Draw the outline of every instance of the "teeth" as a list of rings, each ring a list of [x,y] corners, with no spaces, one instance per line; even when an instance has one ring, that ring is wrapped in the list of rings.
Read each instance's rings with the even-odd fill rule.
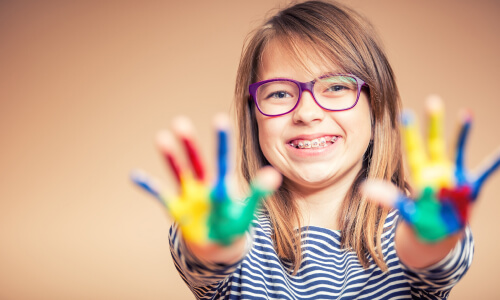
[[[313,148],[317,148],[319,145],[319,140],[317,139],[313,139],[311,142],[311,147]]]
[[[332,137],[323,137],[309,141],[310,140],[296,140],[291,142],[290,145],[293,147],[301,149],[318,148],[325,147],[330,143],[335,143],[338,139],[337,135]]]

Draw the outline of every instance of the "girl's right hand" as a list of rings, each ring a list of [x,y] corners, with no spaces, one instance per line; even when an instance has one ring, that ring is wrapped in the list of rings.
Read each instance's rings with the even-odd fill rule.
[[[213,249],[231,246],[247,232],[261,200],[275,191],[281,183],[281,175],[271,167],[265,167],[260,170],[250,185],[250,193],[246,202],[236,201],[229,196],[226,182],[228,151],[228,133],[229,121],[226,116],[221,115],[216,118],[218,141],[217,177],[214,185],[210,188],[204,166],[194,141],[194,131],[190,120],[184,117],[177,118],[173,123],[173,134],[169,131],[160,132],[157,139],[157,143],[161,152],[175,176],[179,189],[177,195],[165,197],[158,189],[151,178],[143,172],[133,172],[132,177],[133,181],[160,201],[179,226],[186,241],[191,248],[202,249]],[[180,165],[175,153],[176,138],[181,143],[191,164],[191,168]]]

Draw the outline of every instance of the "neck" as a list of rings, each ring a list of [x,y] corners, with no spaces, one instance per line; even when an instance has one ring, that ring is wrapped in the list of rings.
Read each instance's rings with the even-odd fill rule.
[[[326,184],[323,186],[318,188],[305,186],[299,186],[295,185],[297,194],[295,200],[302,217],[300,226],[316,226],[335,230],[339,230],[340,226],[338,218],[342,204],[351,188],[357,174],[352,172],[353,176],[346,176],[335,182]]]

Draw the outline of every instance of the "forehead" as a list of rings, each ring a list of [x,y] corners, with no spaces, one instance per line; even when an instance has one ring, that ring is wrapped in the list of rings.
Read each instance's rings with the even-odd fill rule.
[[[261,54],[257,75],[258,75],[257,81],[275,78],[289,78],[301,81],[308,81],[321,76],[327,73],[343,73],[343,70],[338,65],[332,55],[319,50],[313,46],[299,40],[281,40],[275,38],[268,42],[265,46]]]

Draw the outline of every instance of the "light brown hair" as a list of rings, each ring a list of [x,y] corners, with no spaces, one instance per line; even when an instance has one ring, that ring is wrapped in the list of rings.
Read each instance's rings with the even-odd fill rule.
[[[390,180],[403,190],[407,185],[404,177],[399,127],[400,99],[393,72],[371,25],[355,11],[333,2],[308,1],[294,5],[282,10],[268,20],[249,37],[244,47],[237,75],[235,94],[235,105],[238,128],[238,162],[243,178],[248,182],[262,166],[269,164],[260,149],[254,103],[249,100],[248,86],[256,81],[262,54],[271,40],[277,40],[282,47],[294,55],[299,63],[307,70],[302,58],[306,56],[338,67],[344,72],[356,75],[367,83],[372,117],[373,138],[364,155],[363,166],[341,206],[338,221],[342,234],[341,243],[342,247],[355,251],[362,265],[366,268],[369,264],[368,253],[382,270],[387,270],[381,250],[383,227],[388,211],[368,201],[360,194],[359,187],[362,181],[368,178],[377,178]],[[278,255],[284,261],[291,264],[290,271],[295,273],[301,265],[301,241],[293,225],[300,224],[301,216],[294,199],[294,193],[285,181],[278,191],[263,203],[273,225],[273,238]]]

